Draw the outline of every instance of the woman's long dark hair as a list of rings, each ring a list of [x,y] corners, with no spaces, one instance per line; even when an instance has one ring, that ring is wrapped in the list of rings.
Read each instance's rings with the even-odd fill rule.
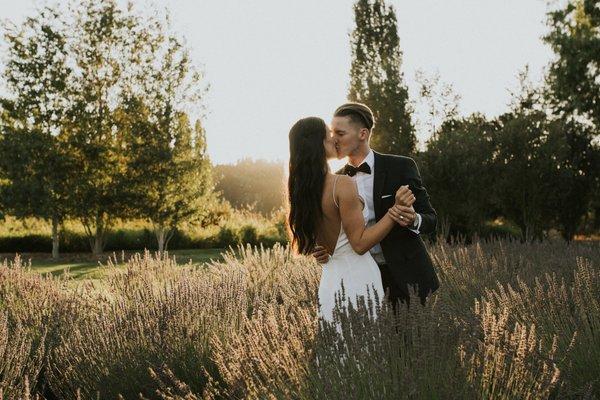
[[[322,197],[325,178],[328,171],[328,167],[324,145],[324,141],[327,130],[324,120],[317,117],[307,117],[296,122],[292,127],[289,133],[290,155],[289,165],[288,196],[290,207],[288,221],[292,237],[292,244],[300,254],[309,254],[316,245],[316,229],[323,216],[322,205]]]

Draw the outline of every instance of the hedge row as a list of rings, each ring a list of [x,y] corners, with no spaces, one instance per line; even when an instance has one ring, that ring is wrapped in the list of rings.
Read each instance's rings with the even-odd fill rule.
[[[229,226],[222,227],[211,235],[205,236],[198,236],[182,231],[177,231],[167,245],[170,250],[199,248],[224,248],[242,243],[249,243],[253,245],[262,245],[266,247],[271,247],[276,243],[284,243],[288,240],[279,232],[260,232],[255,226],[248,225],[237,228],[233,228]],[[105,251],[138,250],[148,249],[157,250],[157,241],[153,232],[149,229],[119,229],[108,233]],[[28,234],[26,235],[0,237],[0,253],[51,252],[52,242],[50,235]],[[64,253],[75,252],[90,252],[90,244],[85,234],[64,230],[60,236],[60,251]]]

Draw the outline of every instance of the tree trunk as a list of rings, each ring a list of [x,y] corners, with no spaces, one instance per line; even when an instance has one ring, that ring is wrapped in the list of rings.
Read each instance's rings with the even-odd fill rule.
[[[166,231],[164,227],[160,227],[155,230],[155,232],[158,243],[158,251],[161,255],[164,251],[166,239]]]
[[[168,242],[173,237],[174,229],[168,227],[162,226],[155,226],[154,230],[157,240],[158,246],[158,250],[159,254],[163,255],[163,252],[167,251]]]
[[[98,256],[102,255],[105,243],[105,236],[106,230],[102,220],[102,216],[98,215],[96,219],[96,226],[94,238],[92,251],[94,256]]]
[[[58,218],[55,214],[52,218],[52,259],[54,260],[58,260],[59,258],[59,220]]]
[[[93,255],[97,257],[101,255],[103,251],[103,245],[102,240],[98,235],[98,233],[97,233],[94,239],[93,251]]]

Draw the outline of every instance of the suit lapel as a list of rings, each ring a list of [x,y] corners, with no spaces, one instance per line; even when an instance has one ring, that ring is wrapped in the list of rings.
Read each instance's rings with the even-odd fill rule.
[[[374,152],[374,170],[373,197],[376,220],[379,220],[381,217],[381,197],[383,193],[383,188],[385,184],[387,173],[385,161],[385,157],[381,154],[377,152]]]

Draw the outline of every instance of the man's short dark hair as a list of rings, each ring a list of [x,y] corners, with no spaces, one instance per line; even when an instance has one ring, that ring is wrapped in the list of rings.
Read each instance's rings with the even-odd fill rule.
[[[335,110],[334,115],[335,117],[339,117],[348,116],[353,123],[357,123],[371,131],[374,127],[375,121],[373,114],[370,108],[364,104],[355,102],[350,102],[342,105]]]

